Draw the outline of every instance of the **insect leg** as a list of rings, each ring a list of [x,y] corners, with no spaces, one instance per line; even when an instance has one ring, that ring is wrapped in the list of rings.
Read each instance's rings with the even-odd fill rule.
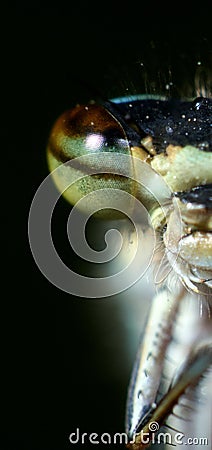
[[[131,439],[143,425],[147,416],[156,406],[155,401],[160,383],[163,369],[164,360],[164,356],[172,334],[173,323],[179,307],[180,301],[184,296],[184,288],[180,288],[179,292],[175,295],[171,294],[168,290],[162,289],[154,298],[141,347],[140,346],[133,371],[128,393],[126,421],[126,432]]]
[[[184,394],[187,388],[198,383],[203,373],[209,368],[212,363],[212,345],[211,341],[207,342],[207,340],[201,343],[198,347],[193,350],[190,356],[186,362],[182,367],[182,369],[179,374],[178,378],[170,389],[168,393],[164,396],[151,416],[150,421],[147,422],[142,429],[142,434],[148,433],[149,436],[151,428],[149,424],[155,422],[162,425],[167,417],[172,412],[173,408],[178,402],[181,395]],[[143,444],[140,433],[137,433],[134,439],[134,443],[127,445],[134,450],[140,450],[146,447],[148,445]],[[148,444],[149,446],[151,442],[151,438]]]

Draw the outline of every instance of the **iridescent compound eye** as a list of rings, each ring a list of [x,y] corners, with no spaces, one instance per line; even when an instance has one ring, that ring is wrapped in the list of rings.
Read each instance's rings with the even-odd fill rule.
[[[129,153],[129,144],[125,133],[119,121],[106,109],[102,105],[95,105],[77,106],[73,109],[62,114],[56,122],[53,128],[49,139],[48,150],[48,156],[50,165],[52,165],[51,169],[59,163],[64,162],[91,152],[116,152]]]
[[[92,104],[85,106],[77,106],[73,109],[66,112],[60,116],[53,127],[49,138],[47,150],[47,156],[49,168],[53,175],[54,180],[57,186],[67,200],[73,205],[75,204],[86,195],[94,191],[102,189],[116,189],[128,192],[136,197],[136,193],[138,188],[132,179],[134,172],[134,167],[129,157],[129,174],[120,175],[120,154],[125,155],[132,156],[134,151],[138,157],[138,149],[140,159],[145,160],[149,155],[141,148],[135,148],[130,145],[125,129],[117,118],[107,109],[101,105]],[[84,155],[96,155],[96,174],[90,174],[93,170],[93,158],[86,160],[86,163],[79,160],[78,166],[73,169],[70,165],[64,163],[83,156]],[[106,172],[98,174],[98,163],[99,155],[104,155],[103,164]],[[79,180],[66,189],[68,181],[72,182],[76,176],[76,171]],[[54,170],[63,164],[63,168],[59,173]],[[116,157],[111,164],[110,157],[111,154]],[[108,191],[108,196],[112,195],[112,191]],[[102,158],[101,160],[101,172],[102,170]]]

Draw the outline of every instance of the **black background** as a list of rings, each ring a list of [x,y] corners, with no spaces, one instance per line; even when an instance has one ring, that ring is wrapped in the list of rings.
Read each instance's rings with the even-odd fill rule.
[[[128,4],[112,5],[106,2],[95,5],[90,3],[47,5],[38,2],[29,6],[21,2],[3,10],[1,16],[1,47],[2,149],[1,172],[2,199],[3,247],[6,251],[3,259],[1,309],[2,334],[1,345],[1,420],[0,447],[4,450],[63,450],[71,448],[67,437],[79,427],[84,432],[111,432],[124,431],[124,412],[127,386],[132,364],[123,364],[125,341],[125,331],[116,312],[116,298],[100,300],[87,300],[72,298],[49,283],[39,271],[32,257],[27,238],[27,222],[30,205],[37,188],[48,173],[45,156],[46,143],[51,126],[60,113],[80,102],[101,97],[149,92],[156,86],[156,90],[164,93],[166,82],[173,81],[173,94],[177,95],[186,86],[192,86],[196,66],[199,59],[210,68],[211,60],[211,31],[209,4],[200,4],[196,12],[188,5],[187,12],[175,3],[163,8],[159,5]],[[64,201],[58,213],[62,220],[66,215],[68,208]],[[129,361],[133,361],[134,355],[129,355]],[[59,236],[62,246],[64,238]],[[80,444],[71,447],[81,448]]]

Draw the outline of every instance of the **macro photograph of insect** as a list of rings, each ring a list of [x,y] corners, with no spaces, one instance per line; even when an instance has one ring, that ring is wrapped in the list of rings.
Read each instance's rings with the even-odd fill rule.
[[[110,5],[100,10],[88,4],[56,6],[30,5],[22,3],[4,11],[4,36],[10,37],[3,47],[5,59],[3,74],[6,125],[3,130],[4,151],[11,182],[8,187],[8,170],[4,183],[7,188],[7,204],[5,209],[6,237],[5,241],[7,293],[3,303],[2,366],[3,370],[1,435],[1,450],[58,450],[100,448],[140,450],[148,448],[157,450],[184,449],[210,450],[212,446],[212,131],[212,43],[209,17],[202,9],[171,20],[169,11],[144,5],[141,17],[132,7],[115,11]]]

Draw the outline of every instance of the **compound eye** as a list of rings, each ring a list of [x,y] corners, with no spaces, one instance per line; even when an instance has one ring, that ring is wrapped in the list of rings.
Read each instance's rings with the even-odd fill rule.
[[[106,109],[100,105],[93,104],[85,106],[79,105],[71,110],[67,111],[60,116],[56,122],[50,134],[48,145],[48,160],[51,165],[51,158],[54,158],[61,163],[86,154],[96,152],[117,152],[130,153],[129,144],[123,128],[115,117]]]
[[[105,108],[101,105],[92,104],[85,106],[77,106],[71,110],[67,111],[60,116],[53,127],[48,141],[47,154],[48,165],[58,189],[62,192],[64,197],[73,205],[86,195],[96,190],[111,188],[124,190],[130,192],[132,191],[131,182],[130,180],[115,174],[115,166],[114,173],[107,173],[107,163],[108,159],[106,153],[110,154],[115,153],[130,154],[130,148],[129,143],[123,128],[117,119]],[[71,184],[73,179],[76,179],[76,170],[69,165],[64,166],[66,162],[85,155],[99,156],[100,152],[104,156],[105,166],[105,173],[101,173],[96,175],[91,175],[92,165],[88,157],[86,164],[81,164],[77,169],[77,181],[64,191],[65,186],[68,180]],[[63,164],[63,168],[60,172],[54,170]]]

